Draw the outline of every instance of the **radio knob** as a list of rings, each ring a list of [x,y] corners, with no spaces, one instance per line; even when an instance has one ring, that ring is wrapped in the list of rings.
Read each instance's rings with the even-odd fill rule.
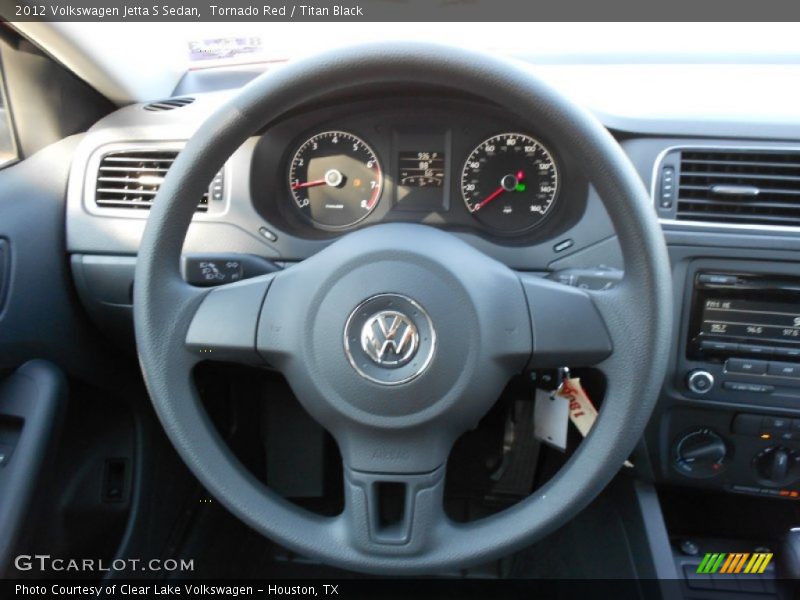
[[[714,382],[714,376],[709,372],[702,369],[692,370],[687,376],[686,383],[689,390],[694,393],[700,395],[708,393],[713,388]]]

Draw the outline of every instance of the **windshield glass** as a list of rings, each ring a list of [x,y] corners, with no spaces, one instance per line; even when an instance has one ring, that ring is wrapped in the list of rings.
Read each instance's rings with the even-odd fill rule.
[[[200,68],[231,64],[281,61],[342,45],[368,41],[405,40],[433,41],[559,62],[563,61],[604,62],[725,61],[800,62],[800,39],[793,24],[718,24],[624,23],[440,23],[291,23],[278,24],[258,23],[175,23],[172,44],[180,38],[187,68]]]

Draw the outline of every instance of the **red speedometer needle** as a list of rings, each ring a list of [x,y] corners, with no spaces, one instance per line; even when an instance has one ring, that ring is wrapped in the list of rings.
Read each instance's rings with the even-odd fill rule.
[[[499,196],[506,191],[502,186],[498,188],[487,197],[478,204],[475,210],[478,210]]]
[[[292,186],[292,190],[296,190],[305,188],[318,186],[327,184],[325,179],[321,179],[319,180],[311,181],[303,183],[297,183]]]
[[[515,190],[520,191],[524,190],[524,186],[517,187],[525,176],[523,171],[519,170],[514,174],[508,174],[501,179],[501,185],[493,192],[476,206],[473,212],[478,210],[498,197],[505,192],[511,192]]]

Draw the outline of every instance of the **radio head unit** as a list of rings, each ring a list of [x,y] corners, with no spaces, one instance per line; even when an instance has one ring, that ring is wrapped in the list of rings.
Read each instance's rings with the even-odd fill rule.
[[[696,360],[724,359],[731,356],[767,357],[783,360],[800,362],[800,277],[776,276],[757,274],[698,272],[695,277],[687,357]]]

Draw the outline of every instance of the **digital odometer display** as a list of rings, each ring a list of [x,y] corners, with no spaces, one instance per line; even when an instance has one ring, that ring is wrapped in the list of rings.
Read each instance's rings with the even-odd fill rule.
[[[445,167],[444,152],[430,152],[400,151],[398,157],[399,186],[412,187],[442,187],[444,181]]]
[[[800,343],[800,308],[797,304],[731,299],[720,299],[708,298],[704,302],[701,331],[704,335],[716,337],[751,338],[760,340],[796,342]]]
[[[444,206],[444,190],[446,171],[445,153],[440,151],[422,151],[400,150],[397,154],[397,208],[403,210],[426,211],[435,211],[442,210]]]

